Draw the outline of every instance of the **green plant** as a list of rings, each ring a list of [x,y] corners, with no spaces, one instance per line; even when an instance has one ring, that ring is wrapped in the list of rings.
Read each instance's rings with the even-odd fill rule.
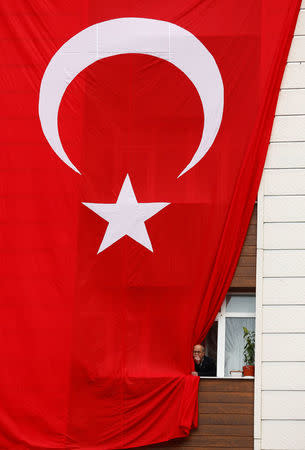
[[[255,333],[254,331],[250,331],[245,327],[243,327],[244,334],[243,336],[245,341],[244,350],[243,354],[244,358],[245,365],[254,365],[255,357]]]

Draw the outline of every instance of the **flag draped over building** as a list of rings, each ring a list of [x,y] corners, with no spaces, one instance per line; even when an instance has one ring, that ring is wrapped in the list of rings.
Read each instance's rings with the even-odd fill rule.
[[[1,294],[0,448],[13,450],[67,449],[96,450],[134,447],[186,436],[197,423],[198,377],[193,377],[192,347],[202,339],[213,322],[232,279],[252,211],[267,150],[279,88],[300,4],[299,0],[240,1],[232,0],[113,2],[90,0],[12,0],[1,5],[1,141],[0,166],[1,207],[0,238]]]

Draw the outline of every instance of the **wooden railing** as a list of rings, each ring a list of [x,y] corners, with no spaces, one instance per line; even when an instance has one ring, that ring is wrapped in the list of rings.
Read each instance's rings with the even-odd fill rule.
[[[149,447],[143,447],[143,450],[154,449],[167,449],[206,450],[204,449],[223,450],[229,448],[241,450],[248,450],[254,448],[253,438],[254,416],[254,379],[216,379],[201,378],[199,388],[199,425],[197,429],[192,431],[189,437],[175,440]]]

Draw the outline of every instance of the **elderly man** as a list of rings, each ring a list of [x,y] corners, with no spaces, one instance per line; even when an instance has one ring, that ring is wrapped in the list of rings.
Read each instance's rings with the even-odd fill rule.
[[[205,347],[199,344],[194,346],[193,352],[193,356],[195,365],[195,372],[192,372],[193,375],[198,376],[216,376],[216,366],[214,360],[206,356],[205,355]]]

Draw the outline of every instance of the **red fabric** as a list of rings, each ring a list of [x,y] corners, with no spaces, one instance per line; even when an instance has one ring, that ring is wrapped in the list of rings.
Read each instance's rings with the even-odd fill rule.
[[[1,297],[0,448],[17,450],[34,449],[70,449],[93,450],[135,447],[185,436],[197,422],[198,378],[192,376],[192,347],[204,337],[219,309],[234,273],[255,200],[267,149],[278,92],[300,4],[300,0],[208,0],[197,2],[187,0],[138,2],[83,0],[9,0],[1,5],[1,125],[0,182],[1,194],[0,249]],[[43,135],[38,114],[40,84],[45,70],[56,51],[70,38],[92,24],[120,17],[143,17],[171,22],[189,31],[200,40],[214,57],[220,71],[224,87],[224,111],[221,125],[213,146],[198,164],[178,179],[178,175],[191,159],[200,141],[204,120],[202,107],[198,93],[188,78],[172,64],[149,55],[131,54],[116,56],[96,62],[79,74],[69,85],[60,106],[58,122],[63,148],[82,174],[76,173],[58,158]],[[97,255],[108,223],[81,203],[115,203],[128,172],[138,202],[170,202],[168,206],[147,221],[146,226],[154,252],[125,236]]]

